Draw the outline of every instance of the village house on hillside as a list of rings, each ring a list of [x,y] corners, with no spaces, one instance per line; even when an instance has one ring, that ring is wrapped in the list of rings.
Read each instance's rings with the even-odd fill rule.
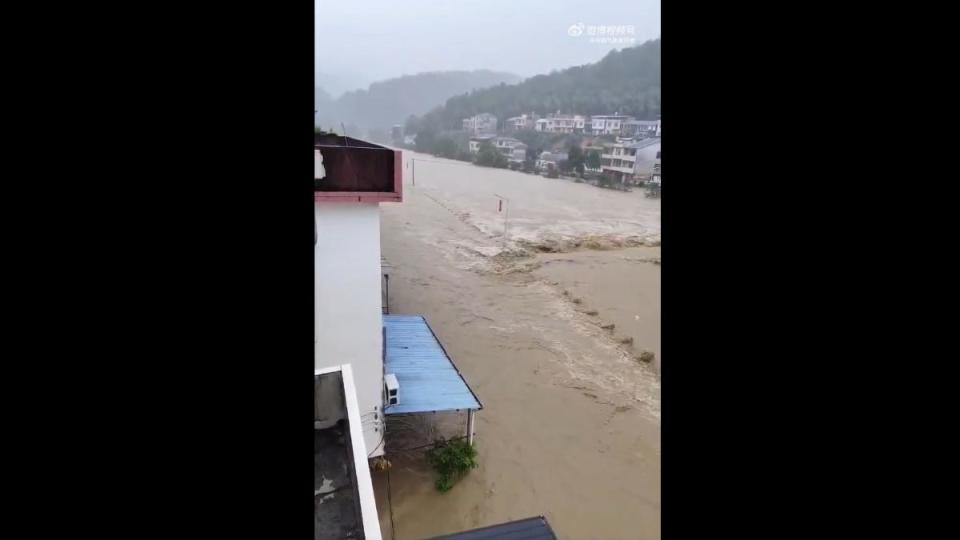
[[[536,130],[548,133],[583,133],[589,120],[584,115],[562,115],[558,113],[536,121]]]
[[[614,144],[607,153],[601,155],[603,173],[610,175],[616,182],[628,184],[636,183],[642,178],[647,177],[654,172],[654,166],[658,163],[661,143],[659,138],[648,138],[635,142]]]
[[[597,135],[621,135],[623,124],[635,119],[633,117],[624,115],[615,114],[613,115],[602,115],[592,116],[590,128],[592,134]]]
[[[558,112],[539,119],[535,112],[507,118],[503,124],[503,131],[508,132],[532,129],[542,133],[565,134],[579,134],[599,136],[613,136],[625,139],[640,139],[660,136],[660,120],[638,120],[631,116],[618,114],[589,116],[577,114],[562,114]],[[488,113],[482,113],[462,120],[462,129],[473,136],[494,135],[498,132],[498,121],[496,116]]]
[[[489,141],[492,143],[497,136],[493,134],[488,134],[486,135],[476,135],[469,138],[468,145],[469,152],[474,154],[478,153],[481,145],[485,142]]]
[[[523,163],[527,156],[527,145],[511,137],[501,137],[494,135],[476,135],[470,138],[469,147],[471,154],[475,154],[480,151],[480,147],[483,143],[488,142],[502,154],[509,162],[516,163]]]
[[[655,162],[653,168],[653,172],[651,176],[649,181],[652,185],[656,187],[657,193],[662,185],[661,174],[661,154],[659,150],[656,155]]]
[[[485,142],[489,142],[495,148],[511,163],[523,163],[526,158],[527,145],[516,138],[491,135],[477,135],[469,138],[469,151],[474,154],[478,153],[481,145]]]
[[[568,160],[568,154],[563,152],[557,152],[543,151],[537,159],[535,163],[536,168],[541,171],[546,171],[551,166],[555,169],[559,168],[559,162]]]
[[[622,124],[620,136],[624,137],[639,138],[637,139],[658,136],[659,124],[659,120],[629,120]]]
[[[483,134],[495,134],[497,131],[498,121],[497,117],[489,113],[482,113],[475,116],[463,119],[462,125],[463,130],[476,135]]]
[[[526,158],[527,145],[519,140],[509,137],[497,137],[494,142],[495,147],[505,156],[510,163],[523,163]]]
[[[506,122],[505,128],[515,131],[534,129],[536,123],[538,119],[537,115],[532,113],[530,114],[523,114],[519,116],[508,118]]]

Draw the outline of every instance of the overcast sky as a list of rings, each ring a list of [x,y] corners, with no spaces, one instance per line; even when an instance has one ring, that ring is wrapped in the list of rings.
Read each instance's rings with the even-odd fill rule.
[[[387,78],[427,71],[487,69],[510,72],[525,77],[599,60],[610,50],[631,45],[590,42],[588,27],[633,26],[635,45],[660,36],[660,0],[316,0],[316,73],[340,79],[345,86],[366,84]],[[583,23],[584,33],[576,37],[569,35],[570,26]]]

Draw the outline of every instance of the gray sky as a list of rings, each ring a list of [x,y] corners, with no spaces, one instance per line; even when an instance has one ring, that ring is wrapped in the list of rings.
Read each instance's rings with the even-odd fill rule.
[[[600,60],[610,49],[628,47],[630,43],[600,43],[599,29],[592,43],[588,27],[634,26],[634,34],[623,34],[622,39],[634,38],[634,45],[660,36],[660,0],[316,0],[316,72],[340,80],[344,86],[362,85],[388,78],[425,71],[486,69],[511,72],[525,77]],[[584,33],[576,37],[569,35],[570,26],[583,23]]]

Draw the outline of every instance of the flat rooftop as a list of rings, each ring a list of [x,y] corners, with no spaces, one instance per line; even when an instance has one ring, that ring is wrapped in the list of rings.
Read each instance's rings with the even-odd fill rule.
[[[351,202],[380,202],[389,201],[398,202],[402,200],[402,158],[401,151],[354,138],[328,133],[316,133],[315,138],[315,171],[321,171],[319,164],[322,155],[323,178],[314,178],[314,192],[316,201]]]
[[[358,510],[358,496],[351,475],[351,464],[346,442],[345,423],[330,428],[315,431],[315,540],[354,538],[360,539],[364,538],[361,519]]]
[[[332,371],[315,377],[314,471],[315,513],[315,540],[352,539],[362,539],[366,537],[361,509],[361,491],[358,487],[357,472],[351,436],[351,424],[346,406],[343,375],[341,371]],[[361,466],[365,469],[367,465],[364,458]]]

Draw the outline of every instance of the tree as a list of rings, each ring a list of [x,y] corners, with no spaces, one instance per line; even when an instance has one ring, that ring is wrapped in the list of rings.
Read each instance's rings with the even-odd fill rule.
[[[595,150],[588,152],[585,162],[586,167],[595,170],[600,169],[602,165],[601,155],[598,151]]]
[[[389,143],[390,139],[388,134],[385,129],[377,128],[369,128],[367,134],[369,139],[374,142],[385,143]]]
[[[568,151],[568,167],[582,174],[584,169],[584,163],[585,159],[584,154],[579,145],[572,144]]]
[[[419,118],[414,114],[409,115],[404,124],[404,132],[408,134],[415,133],[419,131],[420,127],[420,122]]]
[[[437,135],[433,130],[427,129],[422,129],[417,134],[415,148],[417,152],[426,153],[432,153],[436,142]]]
[[[536,155],[538,154],[533,153],[528,149],[525,159],[523,163],[522,170],[527,173],[532,173],[536,171]]]
[[[442,136],[435,141],[433,150],[433,154],[441,157],[453,159],[457,156],[457,147],[455,142],[450,137]]]
[[[659,38],[634,47],[612,51],[599,62],[528,78],[517,84],[490,86],[452,97],[442,106],[436,108],[422,116],[424,123],[438,129],[458,129],[463,118],[483,112],[489,112],[502,119],[530,112],[542,115],[558,112],[589,115],[618,113],[653,120],[660,114],[661,54],[661,42]]]
[[[488,141],[484,141],[480,146],[475,163],[481,166],[504,168],[508,167],[508,161],[504,155]]]

